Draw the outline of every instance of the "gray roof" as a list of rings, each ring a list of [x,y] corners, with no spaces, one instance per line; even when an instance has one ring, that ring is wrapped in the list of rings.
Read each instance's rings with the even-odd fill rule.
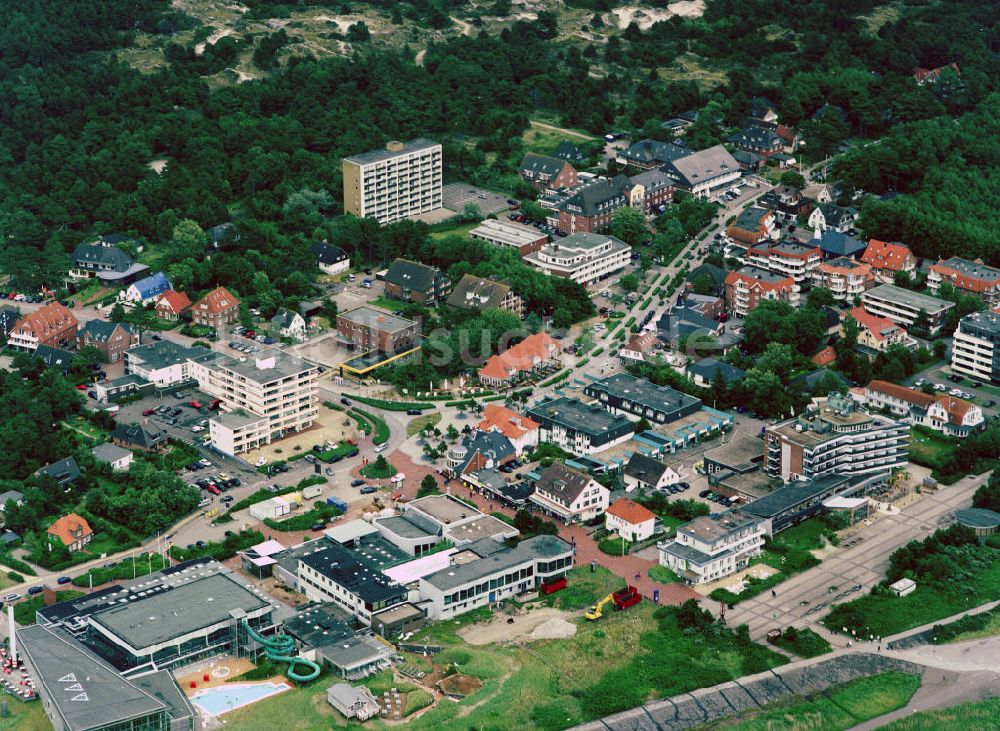
[[[849,207],[841,207],[831,203],[821,203],[818,207],[822,213],[827,225],[838,226],[848,222],[857,216],[857,210]]]
[[[157,342],[132,348],[128,351],[129,358],[140,362],[149,369],[157,370],[181,363],[204,354],[204,349],[183,346],[167,340]]]
[[[319,264],[332,264],[340,262],[348,258],[347,253],[341,248],[324,242],[314,241],[311,245],[311,251],[316,258]]]
[[[467,273],[462,278],[455,286],[446,303],[455,307],[476,309],[499,308],[510,290],[510,286],[506,283],[483,278]]]
[[[673,180],[665,173],[660,170],[655,169],[645,171],[639,174],[632,176],[628,179],[631,185],[641,185],[646,189],[647,194],[652,191],[657,191],[663,188],[673,186]]]
[[[749,231],[756,231],[764,218],[770,214],[769,210],[765,208],[756,206],[752,206],[741,213],[737,220],[733,225],[738,228]]]
[[[80,479],[82,473],[74,457],[68,457],[45,466],[37,471],[35,475],[44,474],[50,476],[60,485]]]
[[[402,516],[390,516],[376,519],[378,525],[383,526],[390,532],[402,538],[411,539],[415,539],[435,536],[436,534],[425,529],[421,526]]]
[[[211,364],[211,368],[226,369],[244,377],[253,382],[264,384],[302,373],[317,368],[310,363],[276,348],[270,348],[244,360],[234,356],[226,356],[215,358],[216,362]]]
[[[981,261],[972,261],[957,257],[954,257],[938,262],[938,265],[952,269],[958,272],[962,275],[971,279],[991,281],[995,281],[1000,280],[1000,269],[985,264]]]
[[[684,145],[671,142],[666,142],[650,139],[645,139],[630,145],[623,154],[626,159],[644,163],[665,163],[690,154],[692,150]]]
[[[573,551],[572,546],[557,536],[544,535],[535,537],[521,542],[514,548],[507,547],[490,538],[483,538],[462,548],[460,554],[471,552],[480,559],[447,567],[422,578],[437,589],[444,591],[463,586],[480,578],[502,572],[535,559],[551,559]]]
[[[753,470],[763,460],[764,450],[764,443],[759,437],[750,435],[745,432],[738,431],[731,441],[709,450],[704,453],[705,458],[724,466],[741,471]]]
[[[133,285],[137,290],[142,298],[145,300],[171,289],[171,284],[166,276],[163,272],[159,272],[133,283]]]
[[[980,508],[969,508],[956,511],[955,516],[958,522],[963,525],[973,528],[995,528],[1000,527],[1000,514],[992,510]]]
[[[610,396],[641,404],[654,410],[669,413],[679,409],[688,408],[701,402],[697,398],[666,386],[657,385],[646,379],[637,377],[627,373],[618,373],[594,382],[589,387],[590,391],[605,392]]]
[[[32,354],[32,359],[44,362],[47,367],[56,367],[65,372],[69,370],[74,354],[73,352],[60,348],[41,344],[36,347]]]
[[[167,435],[163,430],[138,423],[126,423],[118,422],[112,433],[114,439],[148,449],[157,446],[166,441]]]
[[[133,454],[128,450],[109,442],[100,444],[92,448],[91,453],[98,462],[112,463]]]
[[[406,588],[387,578],[378,567],[361,558],[357,553],[338,544],[334,544],[316,552],[300,557],[300,561],[345,589],[361,598],[364,602],[374,604],[397,598],[401,601],[406,599]]]
[[[624,249],[630,248],[627,244],[614,237],[602,234],[590,233],[575,233],[545,245],[542,250],[547,254],[553,254],[557,251],[564,252],[569,256],[587,252],[610,243],[612,252]]]
[[[783,146],[783,141],[774,131],[758,125],[750,125],[733,134],[728,137],[728,141],[736,145],[744,145],[759,148],[770,149]]]
[[[134,683],[122,677],[112,668],[62,632],[37,624],[18,630],[18,648],[25,656],[37,675],[45,705],[52,708],[64,722],[67,731],[84,731],[107,727],[140,717],[167,711],[168,705]]]
[[[967,331],[971,329],[985,333],[996,334],[1000,334],[1000,313],[987,310],[976,312],[966,316],[960,320],[959,329],[963,331]]]
[[[397,258],[389,268],[385,276],[385,281],[412,290],[423,292],[427,292],[434,288],[435,280],[444,276],[438,269],[424,264],[401,258]]]
[[[766,283],[776,284],[790,279],[790,277],[757,267],[752,265],[748,265],[736,270],[736,273],[747,277],[759,280]]]
[[[839,256],[854,256],[867,248],[867,243],[854,238],[844,233],[831,229],[826,229],[822,234],[817,243],[822,251]]]
[[[530,172],[534,174],[540,174],[548,176],[554,176],[558,174],[566,164],[566,160],[534,153],[527,153],[522,160],[519,169],[521,173]]]
[[[727,383],[733,383],[741,379],[745,376],[745,371],[729,364],[710,358],[705,358],[687,366],[689,373],[700,376],[706,380],[710,381],[714,379],[717,373],[721,372]]]
[[[632,427],[631,422],[623,416],[612,414],[596,403],[588,404],[566,397],[543,400],[527,411],[528,416],[543,423],[556,423],[592,437],[618,430],[625,426]]]
[[[133,264],[131,257],[124,251],[116,246],[99,243],[82,243],[76,247],[71,257],[74,263],[81,266],[96,265],[107,267],[116,272],[122,273],[127,271]]]
[[[315,648],[343,640],[354,636],[353,626],[354,622],[353,617],[333,604],[309,605],[293,616],[284,620],[284,628],[286,632],[307,646]]]
[[[231,430],[234,430],[247,425],[256,423],[266,419],[267,417],[249,414],[239,409],[214,416],[211,420]]]
[[[461,473],[472,458],[478,453],[493,460],[494,462],[498,462],[508,457],[515,455],[516,451],[510,440],[500,432],[494,431],[477,431],[473,436],[463,439],[462,445],[466,450],[466,459],[456,471]]]
[[[906,305],[916,310],[924,309],[930,316],[956,306],[953,302],[905,289],[889,284],[883,284],[869,290],[862,295],[862,301],[867,299],[884,300],[894,303]]]
[[[81,335],[87,334],[93,342],[105,342],[109,340],[119,326],[127,332],[131,333],[131,327],[125,323],[118,323],[97,319],[92,319],[85,323],[84,327],[79,331]]]
[[[5,344],[8,336],[21,316],[15,308],[7,306],[0,306],[0,345]]]
[[[555,496],[562,504],[570,506],[593,480],[588,474],[570,468],[560,462],[554,462],[544,470],[536,484],[536,490]]]
[[[739,165],[730,153],[721,144],[677,159],[664,165],[663,170],[669,175],[687,186],[691,187],[725,174],[739,170]]]
[[[368,306],[362,305],[352,310],[338,314],[338,316],[350,322],[390,333],[402,331],[413,326],[414,322]]]
[[[636,452],[631,457],[625,467],[624,474],[646,483],[651,484],[657,483],[667,469],[666,465],[642,453]]]
[[[806,481],[794,481],[762,497],[743,507],[743,511],[752,515],[763,518],[772,518],[831,489],[835,489],[845,483],[850,482],[850,477],[843,475],[830,474],[816,477]]]
[[[503,244],[520,247],[529,245],[548,237],[537,229],[510,221],[502,221],[494,219],[486,219],[478,226],[469,232],[471,238],[483,238],[499,242]]]
[[[195,711],[191,703],[182,691],[170,672],[165,670],[159,670],[134,679],[135,684],[161,701],[165,702],[168,707],[168,714],[174,721],[185,718],[191,718],[195,717]]]
[[[629,179],[622,174],[612,179],[603,178],[585,186],[572,195],[559,207],[563,210],[570,209],[577,209],[585,216],[594,216],[616,200],[625,201],[625,196],[623,189],[629,187]]]
[[[347,161],[356,163],[360,165],[364,165],[392,159],[392,158],[435,147],[441,144],[425,138],[417,138],[401,144],[401,150],[392,151],[386,148],[377,149],[343,158]]]
[[[22,502],[25,496],[20,492],[15,490],[8,490],[0,494],[0,506],[6,506],[7,502],[12,500],[16,502]]]
[[[166,642],[188,633],[228,620],[232,610],[241,609],[249,613],[269,606],[266,600],[245,588],[228,575],[217,573],[207,576],[201,576],[175,586],[171,589],[136,598],[123,604],[117,604],[91,615],[91,621],[102,627],[134,648],[139,649]]]
[[[567,140],[562,140],[553,153],[553,157],[564,160],[571,161],[577,161],[584,160],[585,156],[578,146]]]
[[[275,326],[284,329],[290,327],[293,323],[296,317],[302,317],[301,316],[286,309],[283,308],[278,310],[270,322]]]

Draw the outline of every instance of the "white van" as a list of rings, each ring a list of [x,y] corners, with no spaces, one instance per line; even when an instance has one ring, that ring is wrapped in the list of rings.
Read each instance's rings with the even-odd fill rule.
[[[388,445],[387,443],[383,443],[383,444],[376,446],[374,450],[376,454],[378,454],[386,450]]]

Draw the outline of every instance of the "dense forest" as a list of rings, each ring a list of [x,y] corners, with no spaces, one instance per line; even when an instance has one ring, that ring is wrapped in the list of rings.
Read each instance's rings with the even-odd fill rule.
[[[865,205],[863,226],[870,235],[911,240],[924,256],[966,251],[997,260],[996,214],[998,137],[996,87],[1000,5],[969,0],[906,3],[906,12],[873,30],[869,17],[881,5],[874,1],[708,0],[704,16],[661,21],[644,31],[633,25],[597,44],[559,40],[558,15],[543,11],[536,20],[513,20],[500,33],[463,36],[431,43],[420,66],[411,52],[358,42],[348,57],[276,57],[283,39],[258,39],[254,57],[272,70],[259,80],[219,89],[203,78],[250,39],[222,38],[199,55],[171,45],[166,66],[142,75],[116,56],[142,33],[168,37],[194,20],[171,9],[167,0],[76,0],[55,11],[43,0],[0,4],[0,233],[4,238],[0,267],[25,288],[59,281],[73,245],[94,232],[124,231],[160,247],[169,244],[178,223],[189,218],[204,228],[233,219],[240,232],[215,253],[197,245],[167,257],[166,264],[212,259],[197,269],[195,285],[223,283],[245,293],[262,287],[285,296],[301,293],[312,272],[307,243],[317,234],[343,244],[359,259],[376,261],[393,254],[398,241],[427,236],[421,228],[379,232],[362,248],[340,223],[340,157],[418,135],[434,136],[445,143],[446,177],[512,189],[511,174],[524,149],[521,135],[534,113],[600,134],[610,128],[658,131],[659,121],[691,108],[710,110],[693,134],[699,145],[713,144],[746,113],[753,96],[772,98],[785,120],[806,130],[813,157],[835,152],[844,139],[888,138],[881,145],[857,146],[835,170],[850,184],[870,192],[901,191],[894,201]],[[726,69],[726,82],[714,87],[662,77],[659,71],[685,53]],[[462,6],[425,1],[376,8],[432,24]],[[917,86],[911,70],[956,62],[962,69],[934,85]],[[294,6],[338,3],[250,2],[252,13],[278,16]],[[572,7],[594,7],[596,28],[608,0],[573,0]],[[811,116],[825,104],[837,105],[844,115]],[[155,158],[168,161],[160,174],[148,166]]]

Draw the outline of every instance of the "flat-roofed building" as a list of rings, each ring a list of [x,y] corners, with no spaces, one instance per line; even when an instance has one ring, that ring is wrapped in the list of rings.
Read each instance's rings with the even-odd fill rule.
[[[836,496],[851,496],[859,493],[879,480],[876,478],[838,474],[825,474],[805,480],[796,480],[763,496],[741,508],[741,511],[761,521],[765,534],[772,537],[777,533],[820,512],[823,508],[823,503]]]
[[[660,564],[674,571],[686,584],[699,584],[717,580],[746,568],[752,559],[761,553],[764,545],[764,523],[754,516],[738,511],[730,511],[716,517],[703,516],[677,528],[675,540],[658,544],[659,560]]]
[[[546,245],[540,249],[524,257],[525,262],[547,274],[567,278],[586,286],[606,278],[626,268],[631,260],[631,248],[625,243],[616,238],[602,234],[586,233],[576,233]]]
[[[358,619],[362,624],[370,625],[372,614],[408,600],[406,588],[383,575],[381,569],[355,552],[337,543],[298,558],[298,577],[300,589],[313,601],[332,602],[340,606]]]
[[[469,232],[470,238],[484,241],[496,246],[514,248],[518,250],[522,257],[539,250],[549,241],[549,237],[533,227],[512,222],[492,219],[487,219]]]
[[[539,441],[549,441],[576,455],[595,453],[628,440],[634,433],[633,423],[623,416],[614,415],[597,403],[586,404],[570,397],[550,398],[542,401],[527,411],[527,415],[540,424]]]
[[[368,306],[364,305],[337,315],[337,329],[339,336],[357,348],[363,350],[373,349],[388,353],[393,353],[409,349],[418,337],[419,325],[415,322]]]
[[[477,608],[534,590],[544,582],[564,576],[573,565],[574,547],[557,536],[541,535],[521,542],[512,548],[487,538],[478,541],[451,555],[450,566],[419,579],[419,591],[422,606],[426,608],[428,619],[439,620],[455,617]]]
[[[951,369],[957,373],[985,382],[1000,383],[1000,311],[987,311],[973,313],[961,319],[953,337]]]
[[[832,393],[823,404],[805,411],[799,416],[765,428],[765,454],[764,469],[770,475],[788,481],[811,478],[831,473],[845,475],[887,475],[894,469],[905,466],[908,460],[909,429],[906,425],[888,418],[859,411],[851,398]]]
[[[211,354],[200,348],[188,347],[166,340],[145,345],[139,346],[126,351],[124,355],[125,369],[126,374],[140,377],[153,384],[161,387],[191,380],[191,366],[194,361]]]
[[[888,284],[884,284],[869,290],[862,295],[862,305],[866,312],[890,319],[898,324],[908,327],[912,326],[921,311],[927,314],[930,325],[930,335],[936,334],[944,324],[949,310],[954,307],[955,303]]]
[[[223,412],[244,412],[229,418],[221,414],[210,419],[210,434],[217,449],[230,448],[237,450],[226,454],[237,454],[310,427],[318,416],[318,368],[305,361],[275,348],[258,353],[252,361],[227,356],[214,360],[193,363],[191,372],[202,390],[221,401]]]
[[[665,386],[659,386],[644,378],[639,378],[626,373],[619,373],[588,384],[584,389],[585,394],[597,400],[599,404],[613,414],[626,414],[658,424],[663,424],[672,422],[699,411],[701,407],[701,400]]]
[[[382,225],[443,208],[443,173],[441,144],[421,137],[407,142],[390,141],[385,148],[344,158],[342,166],[344,186],[344,206],[346,211],[361,218],[374,218]]]

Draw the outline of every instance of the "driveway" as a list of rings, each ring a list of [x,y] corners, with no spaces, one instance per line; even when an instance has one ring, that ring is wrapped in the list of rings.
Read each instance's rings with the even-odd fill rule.
[[[838,550],[818,566],[794,576],[776,587],[777,597],[772,599],[769,591],[741,603],[726,612],[727,622],[732,626],[747,623],[752,639],[761,640],[771,628],[792,626],[813,628],[828,634],[818,623],[842,592],[857,584],[863,586],[859,592],[842,597],[839,601],[847,601],[870,591],[872,587],[883,579],[890,555],[893,551],[912,540],[925,538],[938,527],[938,521],[953,511],[968,505],[973,493],[989,476],[964,478],[952,486],[926,496],[903,509],[898,515],[884,516],[859,532],[853,545]],[[831,639],[835,642],[845,643],[846,639],[835,635]],[[716,612],[720,611],[717,605],[709,608]],[[838,587],[833,593],[828,589],[832,586]],[[819,612],[814,609],[824,604]]]

